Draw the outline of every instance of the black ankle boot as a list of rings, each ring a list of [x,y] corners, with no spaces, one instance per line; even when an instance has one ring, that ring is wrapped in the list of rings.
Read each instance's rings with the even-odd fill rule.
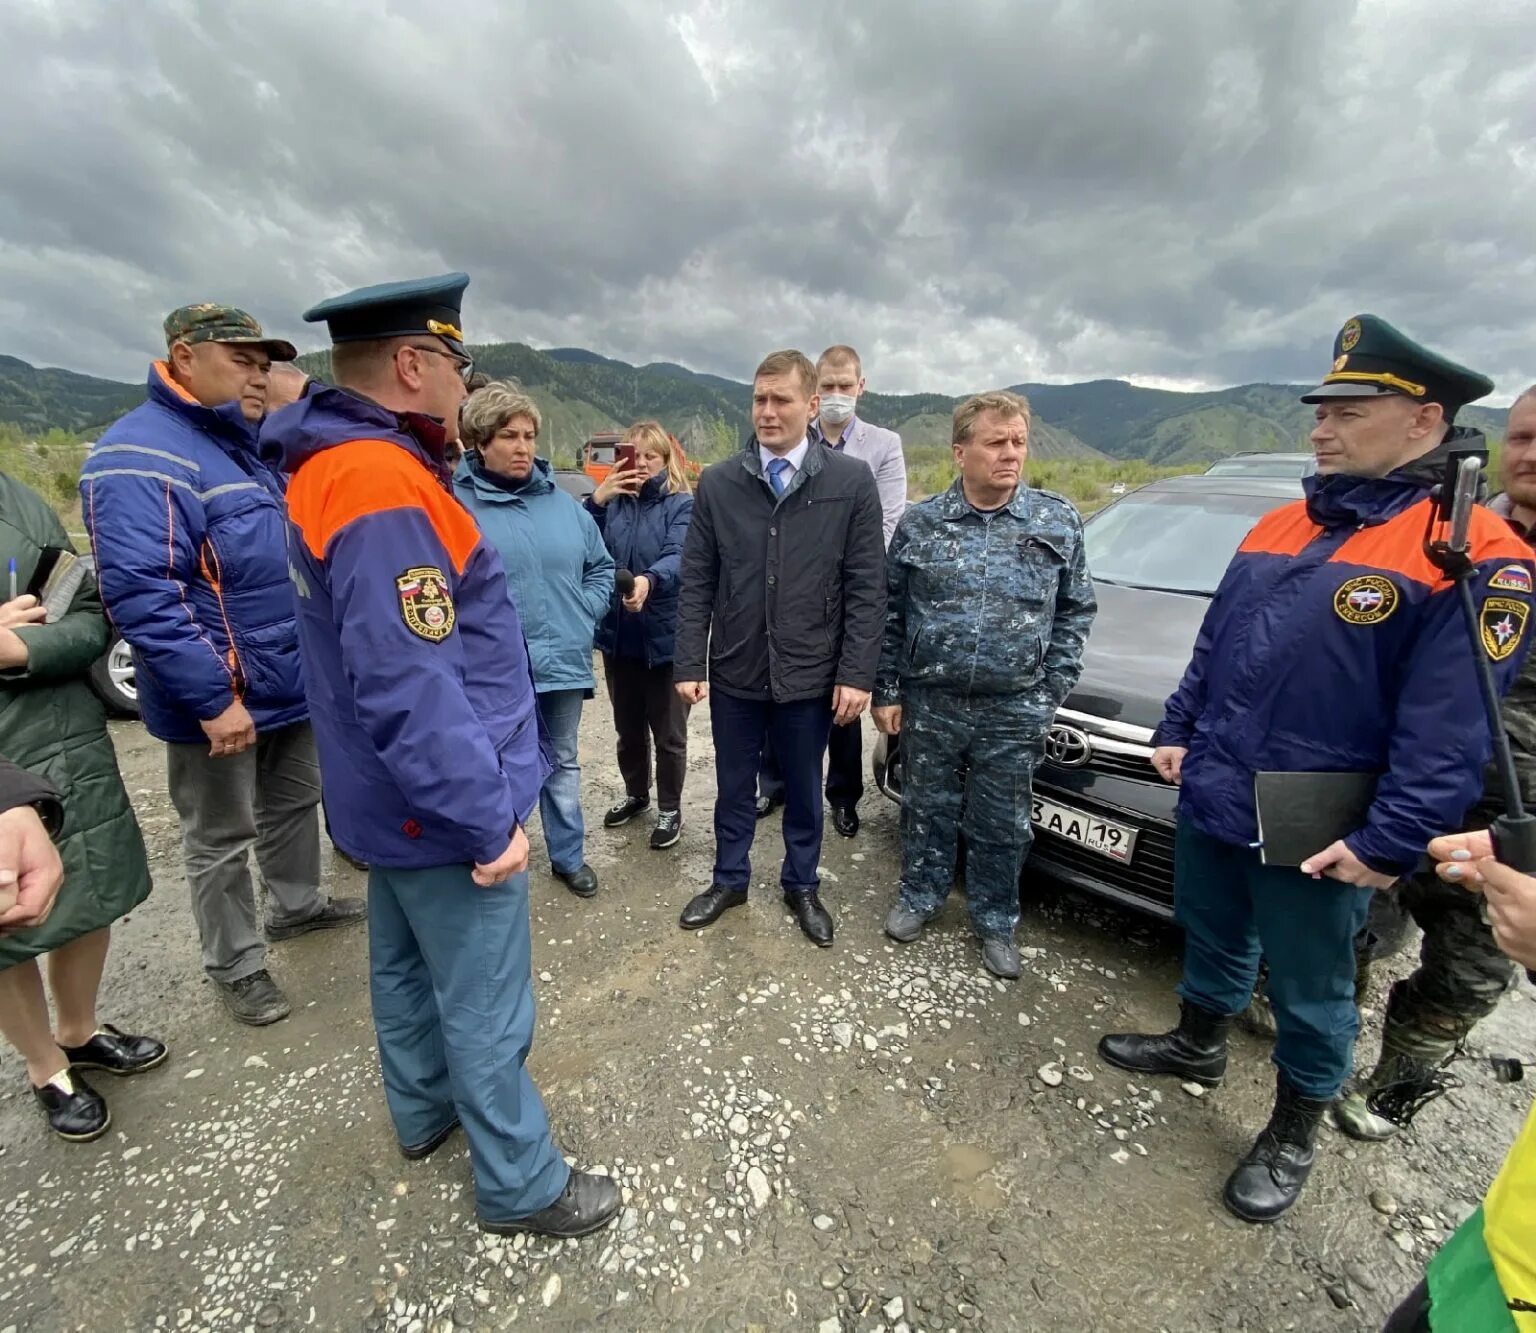
[[[1227,1181],[1222,1198],[1227,1209],[1242,1220],[1254,1223],[1271,1223],[1283,1215],[1299,1198],[1315,1161],[1317,1128],[1331,1101],[1304,1097],[1281,1076],[1277,1080],[1276,1102],[1269,1122]]]
[[[1170,1032],[1156,1035],[1114,1034],[1101,1038],[1098,1048],[1101,1058],[1111,1065],[1133,1072],[1150,1075],[1171,1075],[1209,1087],[1219,1086],[1223,1079],[1227,1061],[1227,1035],[1233,1019],[1183,1000],[1179,1025]]]

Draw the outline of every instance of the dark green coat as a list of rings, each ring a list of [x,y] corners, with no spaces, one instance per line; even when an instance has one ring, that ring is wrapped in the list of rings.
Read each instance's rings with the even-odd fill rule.
[[[41,927],[0,938],[0,969],[56,948],[122,917],[147,897],[151,884],[143,840],[124,788],[106,726],[106,711],[88,683],[88,671],[108,646],[109,632],[95,584],[88,578],[59,622],[18,629],[29,650],[29,664],[20,670],[0,671],[0,756],[51,781],[63,796],[64,818],[58,842],[67,877],[52,914]],[[8,579],[8,561],[16,559],[18,589],[27,588],[45,548],[71,545],[60,521],[39,495],[0,472],[0,579]],[[0,586],[0,601],[8,600],[9,586]]]

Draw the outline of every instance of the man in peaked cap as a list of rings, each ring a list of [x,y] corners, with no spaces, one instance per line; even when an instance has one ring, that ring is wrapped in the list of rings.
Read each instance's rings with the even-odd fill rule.
[[[1360,315],[1338,331],[1330,373],[1301,399],[1314,405],[1318,474],[1305,480],[1306,498],[1263,517],[1239,549],[1216,592],[1182,682],[1167,704],[1152,762],[1166,780],[1180,786],[1175,872],[1175,911],[1186,933],[1181,1019],[1171,1033],[1106,1035],[1098,1049],[1107,1063],[1143,1074],[1168,1074],[1214,1087],[1224,1078],[1229,1026],[1249,1001],[1261,954],[1269,963],[1268,991],[1276,1022],[1277,1092],[1271,1120],[1226,1182],[1223,1202],[1243,1221],[1272,1222],[1295,1204],[1313,1164],[1318,1124],[1351,1071],[1356,1027],[1354,941],[1373,895],[1414,870],[1431,836],[1456,828],[1478,795],[1491,741],[1483,717],[1472,653],[1487,654],[1502,691],[1511,686],[1528,646],[1533,561],[1531,549],[1486,507],[1473,510],[1469,551],[1483,627],[1481,645],[1470,644],[1453,586],[1423,553],[1423,544],[1450,450],[1482,447],[1480,434],[1451,426],[1457,409],[1492,390],[1488,379],[1418,345],[1375,315]],[[1319,829],[1315,849],[1296,865],[1265,858],[1254,792],[1258,773],[1375,774],[1367,813],[1342,837]]]
[[[203,302],[174,310],[164,321],[167,355],[150,368],[147,401],[114,424],[94,446],[82,470],[80,490],[104,604],[135,655],[141,716],[149,732],[167,745],[168,788],[180,820],[186,868],[205,970],[234,1019],[250,1025],[269,1025],[290,1013],[290,1003],[267,969],[266,942],[362,920],[362,899],[327,898],[320,886],[319,775],[303,688],[288,564],[282,478],[257,454],[257,425],[267,407],[270,365],[295,358],[293,344],[267,336],[252,315],[231,306]],[[252,849],[267,890],[265,931],[259,930],[250,856]]]
[[[572,1237],[594,1231],[613,1218],[621,1198],[611,1179],[569,1169],[551,1139],[545,1108],[525,1066],[534,1028],[525,826],[550,768],[540,743],[533,683],[522,629],[499,557],[449,491],[443,453],[472,369],[460,327],[460,303],[469,278],[454,275],[371,287],[323,302],[303,317],[330,326],[335,388],[318,386],[266,421],[262,439],[289,470],[290,552],[309,696],[322,758],[325,802],[337,846],[369,865],[371,993],[386,1097],[402,1151],[409,1160],[427,1157],[461,1124],[468,1139],[481,1229]]]

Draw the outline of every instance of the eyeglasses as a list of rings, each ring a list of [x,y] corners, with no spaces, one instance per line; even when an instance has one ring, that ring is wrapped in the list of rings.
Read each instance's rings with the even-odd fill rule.
[[[456,355],[444,349],[412,344],[410,346],[415,350],[448,359],[454,363],[461,378],[467,387],[474,373],[474,363],[472,359]]]

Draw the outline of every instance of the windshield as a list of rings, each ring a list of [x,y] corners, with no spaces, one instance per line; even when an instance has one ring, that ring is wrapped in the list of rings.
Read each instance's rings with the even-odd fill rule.
[[[1310,474],[1315,468],[1314,460],[1310,457],[1303,458],[1280,457],[1232,459],[1218,462],[1207,469],[1206,475],[1222,476],[1231,475],[1243,475],[1274,478],[1299,478]]]
[[[1261,516],[1287,502],[1285,497],[1142,492],[1110,505],[1085,523],[1085,550],[1091,574],[1098,580],[1130,586],[1206,595],[1213,594],[1236,549]]]

